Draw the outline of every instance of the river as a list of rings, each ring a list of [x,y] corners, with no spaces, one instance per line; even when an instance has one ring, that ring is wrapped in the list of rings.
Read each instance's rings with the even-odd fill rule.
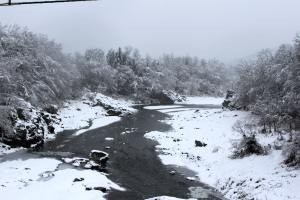
[[[87,158],[92,150],[100,150],[109,153],[109,160],[106,167],[103,171],[109,174],[108,178],[117,183],[122,187],[126,188],[126,192],[115,190],[108,192],[107,199],[117,200],[126,199],[130,200],[151,198],[157,196],[170,196],[180,198],[215,199],[223,199],[220,194],[213,192],[213,189],[204,184],[197,181],[190,181],[185,178],[188,176],[195,176],[194,172],[182,167],[163,165],[159,158],[155,146],[159,143],[145,138],[144,134],[151,131],[159,131],[164,132],[172,129],[171,126],[159,121],[171,116],[154,110],[143,109],[143,106],[134,106],[138,111],[131,115],[127,115],[119,121],[100,128],[87,131],[77,136],[73,135],[75,131],[65,131],[58,133],[55,139],[47,142],[42,146],[30,151],[45,152],[51,151],[58,152],[72,152],[76,156]],[[203,109],[220,108],[220,106],[212,105],[181,105],[185,108],[194,109],[198,108]],[[205,198],[197,197],[191,191],[191,189],[209,193]],[[122,135],[126,128],[136,128],[137,131]],[[179,172],[172,176],[168,173],[173,170]],[[106,137],[114,138],[114,140],[105,140]]]

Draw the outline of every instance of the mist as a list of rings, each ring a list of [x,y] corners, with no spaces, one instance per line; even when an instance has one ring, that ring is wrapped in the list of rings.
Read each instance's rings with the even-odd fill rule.
[[[291,43],[297,32],[299,32],[300,6],[300,1],[276,1],[272,0],[260,1],[203,1],[189,0],[185,1],[173,0],[155,0],[149,1],[125,0],[101,0],[103,1],[45,4],[38,4],[0,7],[0,16],[2,25],[10,25],[17,24],[28,27],[31,31],[44,34],[62,45],[65,53],[72,53],[76,51],[83,52],[89,48],[101,48],[106,52],[111,48],[115,49],[129,45],[140,50],[143,57],[146,53],[153,57],[158,57],[166,53],[173,53],[177,55],[187,55],[208,59],[216,58],[225,63],[251,54],[265,48],[275,48],[284,43]],[[2,0],[1,3],[7,2]]]

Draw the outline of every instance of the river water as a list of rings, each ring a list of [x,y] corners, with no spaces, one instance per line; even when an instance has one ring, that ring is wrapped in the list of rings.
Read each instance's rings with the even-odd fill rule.
[[[188,176],[194,176],[195,173],[187,169],[180,167],[163,165],[159,158],[154,146],[159,143],[145,138],[144,134],[151,131],[169,131],[172,127],[159,121],[169,117],[169,115],[153,110],[143,109],[143,106],[134,106],[138,111],[132,115],[126,116],[119,121],[106,126],[85,132],[78,136],[74,136],[74,131],[65,131],[58,133],[55,139],[47,142],[42,146],[33,151],[46,152],[50,151],[59,152],[72,152],[76,156],[87,158],[92,150],[100,150],[109,153],[109,160],[104,171],[109,174],[108,178],[126,189],[126,191],[119,191],[115,190],[108,192],[107,199],[118,200],[124,199],[128,200],[143,199],[159,196],[170,196],[180,198],[215,199],[223,199],[220,194],[213,192],[213,189],[197,181],[190,181],[185,178]],[[185,108],[194,109],[198,108],[205,109],[220,108],[220,106],[212,105],[181,105]],[[122,135],[120,134],[125,131],[125,128],[137,128],[137,131]],[[178,171],[174,176],[169,175],[169,171]],[[114,140],[104,140],[108,137],[114,138]]]

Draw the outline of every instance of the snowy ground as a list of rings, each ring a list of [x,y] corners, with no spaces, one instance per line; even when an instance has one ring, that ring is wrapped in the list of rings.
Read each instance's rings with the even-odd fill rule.
[[[230,149],[231,145],[230,140],[240,138],[239,134],[232,132],[231,127],[238,119],[249,116],[249,112],[237,111],[223,111],[219,109],[202,109],[198,111],[181,108],[180,104],[220,104],[224,100],[220,98],[201,98],[189,98],[187,102],[181,103],[170,107],[162,106],[154,106],[144,107],[148,109],[156,109],[171,115],[164,122],[172,125],[174,130],[167,132],[152,132],[145,134],[147,138],[156,140],[161,144],[157,146],[157,151],[161,152],[160,157],[164,164],[173,164],[187,167],[198,173],[195,179],[213,186],[226,197],[232,199],[300,199],[299,191],[300,185],[300,174],[299,170],[288,169],[281,165],[282,159],[280,150],[272,150],[268,156],[258,156],[254,155],[241,159],[232,160],[228,157],[232,154]],[[86,188],[97,187],[113,188],[123,190],[104,175],[91,170],[80,170],[73,168],[56,170],[61,161],[50,158],[42,158],[44,159],[15,160],[0,163],[0,199],[17,199],[21,196],[25,199],[80,199],[103,199],[105,194],[98,190],[87,191]],[[90,120],[94,120],[91,129],[106,125],[120,119],[117,117],[105,117],[106,112],[101,106],[92,107],[89,100],[71,101],[59,113],[63,123],[55,128],[57,132],[66,129],[78,129],[88,126]],[[258,135],[259,142],[263,145],[273,144],[278,135],[270,136]],[[129,110],[134,111],[130,106],[131,102],[121,102],[100,95],[101,98],[105,98],[107,101]],[[205,143],[207,147],[195,147],[195,139]],[[17,149],[7,149],[2,143],[0,151],[11,152]],[[153,199],[175,200],[177,198],[162,196]],[[84,178],[84,181],[73,182],[75,178]],[[76,134],[82,133],[88,129],[83,129]]]
[[[104,188],[108,190],[112,189],[125,190],[111,181],[104,175],[92,170],[78,170],[73,167],[71,167],[61,170],[57,170],[58,167],[62,162],[52,158],[41,158],[39,159],[30,159],[23,161],[17,160],[0,163],[0,172],[1,176],[0,181],[0,199],[41,199],[46,200],[61,199],[65,200],[70,199],[70,200],[79,199],[104,199],[105,193],[99,190]],[[73,182],[76,178],[78,179],[83,178],[83,181]]]
[[[62,120],[61,124],[55,126],[55,131],[58,132],[69,129],[81,129],[88,126],[90,121],[97,119],[93,124],[93,128],[96,128],[104,126],[114,122],[118,121],[120,117],[115,117],[105,116],[106,110],[100,106],[94,106],[96,107],[91,106],[93,102],[84,96],[82,100],[70,101],[63,106],[65,107],[58,111],[59,116]],[[101,99],[101,101],[113,106],[113,107],[117,107],[125,109],[133,112],[136,110],[131,107],[132,103],[131,101],[119,100],[115,100],[99,93],[95,97],[95,99]]]
[[[0,155],[2,155],[16,152],[16,151],[25,149],[27,149],[22,147],[16,148],[11,148],[10,146],[0,142]]]
[[[189,97],[188,96],[187,101],[177,102],[174,103],[177,104],[212,104],[216,105],[217,104],[221,105],[224,100],[224,98],[207,97]]]
[[[260,156],[254,155],[241,159],[232,159],[228,158],[232,153],[230,140],[240,138],[240,134],[232,132],[231,126],[239,119],[249,117],[250,113],[242,111],[222,111],[222,109],[212,109],[214,110],[200,109],[198,113],[193,110],[186,110],[176,107],[170,107],[170,114],[164,106],[155,108],[171,115],[171,117],[163,121],[173,126],[174,130],[167,132],[149,132],[144,136],[150,139],[156,140],[161,144],[157,146],[157,150],[161,153],[159,157],[165,165],[173,164],[186,167],[197,172],[197,179],[214,187],[226,197],[230,199],[295,199],[300,199],[300,195],[299,191],[300,185],[300,174],[299,170],[288,169],[281,165],[282,159],[281,154],[281,150],[271,150],[270,154],[266,156]],[[184,103],[197,104],[219,104],[223,100],[219,98],[194,98],[189,101]],[[260,135],[257,138],[262,145],[272,145],[276,141],[277,135],[270,136]],[[206,143],[207,147],[195,147],[195,140]],[[178,112],[174,112],[177,108]]]

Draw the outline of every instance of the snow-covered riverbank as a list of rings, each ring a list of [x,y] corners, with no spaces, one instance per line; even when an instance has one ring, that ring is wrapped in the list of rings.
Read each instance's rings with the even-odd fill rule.
[[[105,191],[110,189],[125,190],[108,179],[106,175],[93,170],[85,170],[79,169],[70,165],[65,169],[58,169],[62,162],[53,158],[38,158],[23,160],[21,159],[10,161],[1,160],[0,167],[0,199],[65,199],[104,199]],[[82,100],[73,101],[69,101],[62,109],[58,111],[57,118],[61,118],[61,123],[54,125],[56,133],[65,130],[80,129],[75,135],[79,135],[85,131],[96,128],[101,127],[120,120],[119,116],[106,116],[107,110],[100,106],[95,106],[95,100],[100,100],[104,104],[114,108],[121,109],[127,112],[136,112],[131,106],[133,102],[122,100],[116,100],[98,93],[93,99],[89,99],[85,95]],[[25,148],[13,148],[1,143],[0,149],[1,155],[15,152]],[[48,134],[46,139],[51,139],[55,137],[55,134]],[[88,126],[91,120],[93,125],[87,129],[81,129]]]
[[[93,123],[93,128],[101,127],[119,120],[120,117],[113,117],[114,121],[110,116],[106,116],[107,112],[103,107],[99,106],[94,106],[97,100],[97,99],[106,104],[112,107],[126,110],[131,112],[135,112],[135,109],[132,108],[133,102],[120,99],[116,100],[106,96],[98,93],[91,99],[89,95],[85,95],[82,100],[70,101],[64,105],[64,107],[58,113],[61,119],[61,123],[55,126],[56,133],[64,130],[75,129],[80,129],[84,128],[88,126],[90,121],[97,119],[96,123]]]
[[[67,200],[68,199],[72,200],[77,199],[105,199],[105,190],[115,189],[120,190],[125,190],[111,181],[104,175],[96,171],[88,170],[78,170],[71,166],[64,169],[57,170],[59,166],[63,162],[50,158],[40,158],[38,159],[29,159],[24,161],[20,160],[16,160],[0,163],[0,172],[1,176],[0,181],[0,199],[42,199],[46,200],[61,199]]]
[[[288,169],[281,163],[283,159],[281,156],[281,150],[271,150],[270,154],[265,156],[260,156],[254,155],[240,159],[230,159],[229,156],[232,155],[230,139],[239,139],[242,135],[232,132],[231,126],[238,120],[245,117],[249,117],[250,113],[243,111],[222,111],[222,109],[200,109],[199,111],[184,109],[176,106],[173,108],[156,107],[159,111],[170,114],[171,118],[163,121],[173,126],[174,130],[167,132],[151,132],[146,134],[145,137],[156,140],[161,144],[157,146],[157,150],[161,153],[159,156],[164,164],[168,165],[170,164],[188,167],[199,174],[194,178],[215,188],[226,197],[232,199],[300,199],[299,191],[300,185],[300,174],[299,170]],[[195,104],[218,104],[222,102],[222,99],[216,98],[194,98],[186,103]],[[276,134],[272,136],[258,135],[259,142],[263,145],[272,144],[278,138]],[[208,145],[204,147],[195,147],[195,140],[203,142]]]

